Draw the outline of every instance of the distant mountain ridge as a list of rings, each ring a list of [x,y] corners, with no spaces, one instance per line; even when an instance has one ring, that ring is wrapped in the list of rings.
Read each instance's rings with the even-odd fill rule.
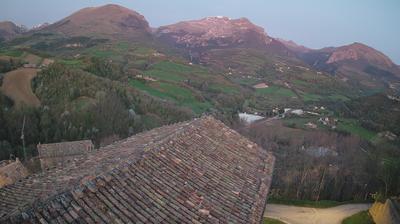
[[[392,62],[390,58],[378,50],[358,42],[344,46],[324,48],[317,50],[312,50],[305,52],[296,52],[299,58],[300,58],[315,69],[320,70],[343,77],[343,80],[349,80],[354,79],[360,82],[365,82],[368,87],[373,83],[382,82],[390,85],[393,81],[398,82],[400,78],[400,71],[399,66]]]
[[[327,63],[338,63],[346,61],[364,61],[367,63],[375,64],[386,67],[395,67],[395,64],[385,55],[379,51],[361,43],[356,43],[336,48],[328,59]]]
[[[10,21],[2,21],[4,22],[0,22],[0,39],[7,40],[9,40],[17,36],[18,35],[22,34],[27,31],[27,28],[23,26],[19,26],[14,23]]]
[[[302,45],[298,45],[298,44],[291,40],[286,40],[279,38],[276,39],[287,47],[287,48],[296,53],[303,53],[311,51],[312,49],[306,47]]]
[[[145,41],[153,39],[178,49],[183,49],[187,57],[194,62],[211,62],[215,64],[226,64],[230,56],[240,54],[240,49],[253,57],[257,57],[254,51],[260,52],[271,55],[279,61],[279,57],[285,57],[305,63],[314,69],[341,76],[345,80],[357,76],[358,81],[366,79],[370,83],[383,78],[385,82],[400,78],[400,71],[399,66],[395,64],[385,55],[379,51],[360,43],[356,43],[338,47],[329,47],[316,50],[299,45],[294,42],[272,37],[267,34],[263,28],[254,24],[246,18],[234,19],[222,16],[207,17],[202,19],[185,21],[152,29],[144,16],[133,10],[114,4],[110,4],[102,6],[84,8],[53,24],[45,24],[31,29],[29,33],[38,32],[51,32],[60,33],[67,36],[86,36],[99,38],[114,39],[136,40]],[[0,26],[0,38],[8,40],[27,31],[10,22],[2,22]],[[229,65],[224,67],[232,67]]]
[[[148,22],[141,14],[129,9],[118,5],[110,4],[104,6],[84,8],[61,20],[44,28],[43,30],[57,32],[70,36],[89,36],[112,37],[120,37],[127,38],[145,35],[150,35],[151,31]]]
[[[216,17],[209,17],[198,20],[185,21],[170,25],[159,27],[156,32],[156,35],[163,39],[168,39],[177,45],[189,48],[211,48],[218,47],[222,48],[227,47],[240,46],[263,47],[271,43],[272,39],[265,34],[264,29],[251,23],[247,18],[232,19],[227,17],[218,16]]]
[[[275,39],[267,35],[264,29],[252,23],[246,18],[233,19],[228,17],[220,16],[215,17],[207,17],[202,19],[179,22],[178,23],[159,27],[155,32],[156,38],[163,42],[182,49],[189,51],[190,57],[200,61],[215,60],[210,58],[209,51],[220,49],[232,49],[241,48],[254,49],[267,52],[271,54],[288,56],[292,52],[281,43]]]

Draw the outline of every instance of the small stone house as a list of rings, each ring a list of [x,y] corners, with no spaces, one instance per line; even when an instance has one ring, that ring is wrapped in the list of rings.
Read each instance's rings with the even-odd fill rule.
[[[82,140],[80,141],[62,142],[58,143],[44,144],[38,144],[37,147],[39,155],[42,170],[46,170],[52,168],[66,165],[72,162],[75,158],[88,153],[94,150],[94,146],[91,140]]]
[[[14,161],[15,160],[8,160],[0,161],[0,188],[4,187],[4,186],[12,184],[19,180],[28,176],[29,174],[28,170],[25,168],[18,158]]]

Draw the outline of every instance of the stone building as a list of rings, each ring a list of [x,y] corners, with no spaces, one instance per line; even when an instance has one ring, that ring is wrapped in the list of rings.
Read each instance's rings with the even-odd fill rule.
[[[86,154],[94,150],[94,146],[91,140],[83,140],[79,141],[65,142],[46,144],[38,144],[37,147],[39,155],[41,166],[43,170],[60,166],[64,166],[70,163],[78,156]]]
[[[212,117],[208,116],[189,121],[157,128],[114,143],[76,159],[66,166],[48,170],[41,174],[32,175],[18,184],[0,189],[0,222],[17,223],[187,223],[261,223],[273,172],[274,158],[271,154]]]
[[[15,161],[13,160],[8,160],[0,161],[0,188],[14,183],[19,180],[28,176],[29,174],[28,170],[27,170],[19,160],[18,157]]]

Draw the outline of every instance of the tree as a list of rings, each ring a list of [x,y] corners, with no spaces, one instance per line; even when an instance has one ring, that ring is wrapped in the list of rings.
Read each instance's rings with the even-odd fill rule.
[[[115,134],[121,137],[127,135],[129,127],[129,115],[128,110],[117,95],[112,91],[105,96],[99,99],[98,103],[92,108],[91,112],[93,116],[94,121],[94,125],[99,131],[97,134],[97,140],[100,140],[105,137]]]

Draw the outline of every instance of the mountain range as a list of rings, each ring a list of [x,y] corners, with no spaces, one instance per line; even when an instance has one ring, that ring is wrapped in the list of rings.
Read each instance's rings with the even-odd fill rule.
[[[210,17],[197,20],[184,21],[152,29],[144,16],[130,9],[117,5],[110,4],[105,6],[84,8],[61,20],[52,24],[45,23],[30,30],[23,29],[10,22],[0,22],[0,38],[7,41],[24,36],[51,33],[65,38],[82,37],[119,41],[128,41],[145,45],[149,43],[165,47],[155,47],[161,49],[167,48],[181,55],[193,63],[207,65],[228,72],[239,74],[253,75],[265,67],[276,65],[282,62],[302,66],[337,77],[341,80],[363,88],[386,88],[397,84],[400,77],[400,68],[385,55],[377,50],[360,43],[355,43],[344,46],[318,49],[311,49],[304,46],[300,46],[293,42],[269,36],[264,29],[254,24],[246,18],[234,19],[222,16]],[[242,57],[253,58],[258,58],[259,63],[243,63]],[[72,46],[79,46],[83,43],[73,43]],[[39,44],[49,43],[47,39]]]

